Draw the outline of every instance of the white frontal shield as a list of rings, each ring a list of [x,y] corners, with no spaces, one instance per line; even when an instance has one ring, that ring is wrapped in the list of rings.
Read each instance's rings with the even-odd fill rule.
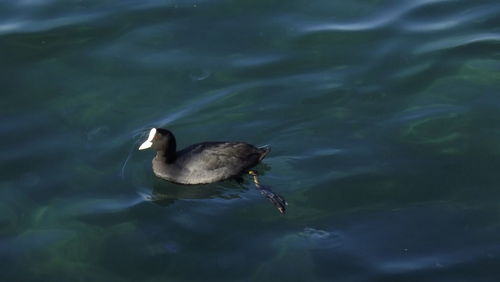
[[[150,132],[147,140],[140,145],[139,150],[142,150],[150,148],[152,145],[152,141],[156,133],[156,129],[154,128],[152,128]]]

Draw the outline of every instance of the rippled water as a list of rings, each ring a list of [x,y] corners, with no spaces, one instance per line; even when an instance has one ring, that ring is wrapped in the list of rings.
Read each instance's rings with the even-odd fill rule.
[[[5,0],[0,2],[1,161],[0,196],[0,281],[186,281],[498,281],[500,248],[499,175],[500,159],[500,2],[491,0],[235,1],[145,0]],[[274,150],[259,169],[264,174],[261,180],[288,199],[290,212],[282,217],[247,180],[243,185],[227,182],[204,186],[179,186],[155,179],[150,168],[152,153],[135,150],[151,126],[164,126],[174,131],[181,146],[207,140],[243,140],[259,145],[270,144]]]

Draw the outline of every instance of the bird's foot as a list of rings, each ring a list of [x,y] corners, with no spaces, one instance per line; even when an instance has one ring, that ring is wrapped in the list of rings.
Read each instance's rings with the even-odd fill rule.
[[[278,209],[280,213],[285,214],[286,210],[286,207],[288,204],[284,198],[278,194],[274,193],[271,188],[270,186],[267,186],[260,184],[257,172],[253,170],[248,171],[248,172],[253,178],[254,183],[257,189],[259,189],[262,195],[263,195],[270,200],[273,205]]]
[[[257,187],[260,191],[262,195],[263,195],[270,200],[273,205],[277,208],[280,213],[285,214],[286,212],[286,207],[288,204],[286,200],[280,195],[273,192],[269,186],[258,185]]]

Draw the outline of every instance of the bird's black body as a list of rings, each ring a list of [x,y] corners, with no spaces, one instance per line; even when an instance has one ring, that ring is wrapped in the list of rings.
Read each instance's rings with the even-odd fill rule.
[[[155,175],[163,179],[180,184],[206,184],[228,179],[237,178],[259,163],[270,151],[269,147],[258,148],[250,144],[242,142],[205,142],[192,145],[185,148],[179,151],[176,150],[176,141],[174,136],[170,131],[163,129],[156,129],[156,133],[152,140],[152,147],[158,152],[152,162]]]
[[[157,129],[153,128],[150,132],[148,139],[139,147],[140,150],[149,148],[153,148],[157,151],[156,155],[152,162],[154,174],[160,178],[179,184],[204,184],[216,182],[229,179],[241,180],[243,174],[248,173],[253,176],[254,183],[264,196],[270,200],[278,209],[281,213],[285,213],[287,203],[285,199],[271,190],[270,187],[260,184],[256,172],[249,170],[263,160],[270,151],[270,147],[256,147],[250,144],[242,142],[205,142],[192,145],[177,152],[175,136],[168,130],[159,128]]]

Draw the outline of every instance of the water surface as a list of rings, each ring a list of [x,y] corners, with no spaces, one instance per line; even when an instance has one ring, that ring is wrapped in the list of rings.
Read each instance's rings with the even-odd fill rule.
[[[0,78],[2,96],[0,122],[0,276],[2,281],[466,281],[497,281],[500,250],[499,175],[500,159],[500,51],[500,3],[492,0],[438,0],[276,1],[170,0],[117,1],[5,0],[0,3]],[[179,186],[156,179],[151,170],[152,153],[135,150],[152,126],[170,128],[177,136],[180,147],[205,140],[242,140],[258,145],[270,144],[274,150],[258,169],[263,173],[262,181],[287,198],[289,213],[282,217],[247,180],[242,186],[229,181],[205,186]]]

